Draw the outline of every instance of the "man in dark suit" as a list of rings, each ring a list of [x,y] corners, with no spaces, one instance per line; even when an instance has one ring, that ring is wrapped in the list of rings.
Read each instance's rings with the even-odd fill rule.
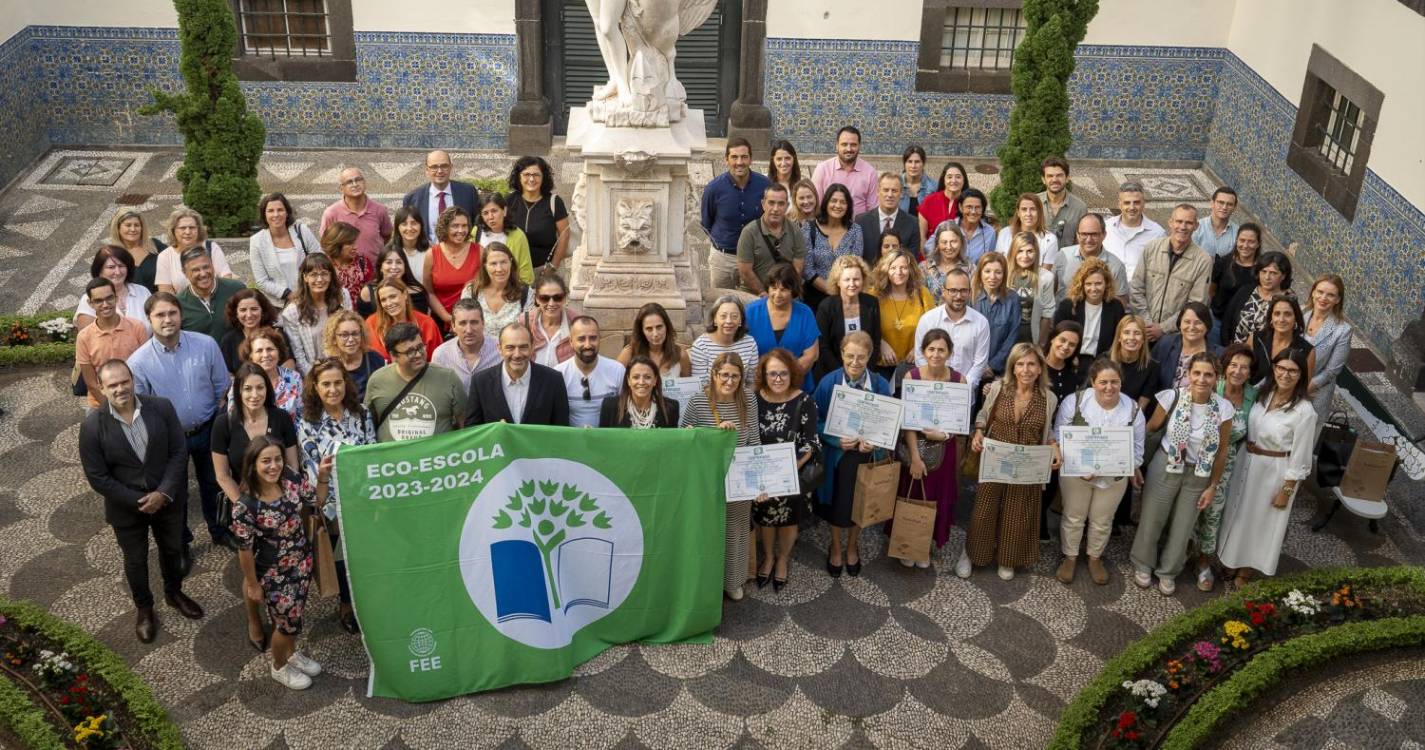
[[[453,165],[448,153],[442,150],[434,150],[426,156],[425,167],[430,182],[411,191],[404,196],[402,204],[422,218],[430,244],[435,245],[438,241],[435,235],[435,224],[441,213],[449,207],[459,207],[468,213],[472,222],[471,241],[478,241],[478,206],[479,198],[477,189],[469,184],[451,180]]]
[[[880,237],[886,231],[895,232],[902,248],[916,255],[922,244],[919,222],[899,207],[902,190],[900,176],[890,172],[882,172],[879,178],[877,194],[879,203],[875,209],[860,214],[855,220],[862,228],[863,240],[863,257],[873,269],[881,256]]]
[[[101,365],[97,375],[108,405],[89,412],[82,425],[79,439],[81,462],[89,485],[104,498],[105,519],[113,528],[124,562],[124,571],[137,611],[135,631],[140,642],[151,643],[158,629],[148,577],[148,537],[151,530],[158,548],[166,602],[190,620],[203,617],[203,609],[181,591],[185,492],[187,484],[187,442],[177,412],[167,398],[135,395],[132,371],[123,360],[113,359]]]
[[[531,362],[531,331],[520,323],[507,325],[502,331],[499,340],[502,364],[476,373],[471,377],[466,427],[503,421],[512,423],[569,426],[569,405],[563,377],[554,369]]]

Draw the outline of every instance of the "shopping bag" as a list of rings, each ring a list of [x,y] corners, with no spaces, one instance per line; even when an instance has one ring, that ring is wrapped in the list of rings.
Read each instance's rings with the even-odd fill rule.
[[[895,512],[896,491],[901,465],[898,461],[892,458],[866,463],[858,467],[854,492],[851,519],[854,524],[863,528],[892,519]]]
[[[1333,414],[1322,429],[1317,447],[1316,477],[1318,486],[1325,488],[1340,486],[1352,453],[1357,441],[1357,434],[1343,414]]]
[[[904,497],[898,497],[895,504],[894,517],[887,553],[891,557],[919,562],[929,562],[937,508],[935,502],[924,499],[924,482],[912,482]],[[919,484],[921,499],[910,497]]]
[[[313,580],[319,597],[324,598],[335,596],[340,592],[331,538],[319,513],[315,513],[307,518],[307,532],[313,555]]]
[[[1383,500],[1397,461],[1396,449],[1394,445],[1364,440],[1358,440],[1352,451],[1339,487],[1341,494],[1348,497],[1364,500]]]

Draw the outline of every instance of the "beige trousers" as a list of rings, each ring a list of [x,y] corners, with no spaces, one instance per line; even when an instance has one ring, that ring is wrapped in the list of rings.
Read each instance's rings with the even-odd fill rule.
[[[1089,557],[1100,558],[1109,540],[1113,517],[1127,487],[1128,477],[1117,478],[1108,488],[1101,489],[1079,477],[1060,477],[1059,484],[1063,508],[1061,524],[1061,541],[1063,554],[1067,556],[1077,556],[1086,523],[1088,527],[1087,553]]]
[[[738,275],[736,254],[730,253],[725,253],[713,248],[709,248],[708,253],[709,279],[714,289],[736,289],[738,285]]]

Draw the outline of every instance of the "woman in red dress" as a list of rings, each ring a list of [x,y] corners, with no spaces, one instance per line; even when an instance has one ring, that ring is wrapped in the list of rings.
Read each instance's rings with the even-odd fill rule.
[[[422,283],[429,294],[430,314],[448,331],[452,319],[451,310],[464,288],[477,275],[480,265],[480,246],[470,239],[472,222],[469,214],[459,207],[451,207],[441,214],[435,225],[435,232],[439,242],[431,251],[424,266]]]

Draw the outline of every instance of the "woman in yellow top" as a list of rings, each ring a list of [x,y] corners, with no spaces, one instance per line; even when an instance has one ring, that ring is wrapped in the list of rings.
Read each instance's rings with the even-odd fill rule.
[[[880,352],[875,370],[889,381],[900,362],[914,365],[915,351],[915,331],[921,315],[935,307],[936,302],[925,286],[920,268],[911,252],[904,249],[898,249],[891,252],[884,252],[873,273],[873,292],[879,301],[881,338]]]

